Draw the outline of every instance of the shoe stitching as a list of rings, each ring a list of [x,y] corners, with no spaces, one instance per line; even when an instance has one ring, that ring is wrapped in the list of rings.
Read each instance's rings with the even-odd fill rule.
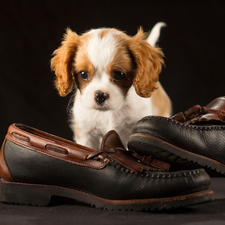
[[[145,171],[145,173],[141,172],[135,172],[125,167],[118,163],[113,160],[113,163],[111,160],[110,165],[112,166],[117,170],[123,173],[128,173],[135,176],[139,176],[154,179],[171,179],[183,177],[187,177],[192,176],[197,174],[198,175],[205,173],[206,172],[202,169],[197,169],[189,171],[177,172],[163,172],[162,174],[158,174],[152,173],[149,171]]]
[[[143,121],[146,120],[154,120],[169,121],[167,122],[173,123],[178,126],[190,129],[199,130],[225,130],[225,125],[223,126],[220,125],[219,127],[218,125],[212,126],[214,125],[210,126],[205,126],[191,125],[183,124],[169,118],[163,117],[147,116],[149,117],[145,117],[144,116]]]

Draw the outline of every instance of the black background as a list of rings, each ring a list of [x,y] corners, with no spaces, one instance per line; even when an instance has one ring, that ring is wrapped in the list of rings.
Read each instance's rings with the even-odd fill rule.
[[[67,106],[71,95],[64,98],[60,97],[53,86],[54,73],[50,71],[50,61],[52,53],[60,44],[64,31],[68,27],[80,34],[92,28],[105,27],[115,27],[125,31],[130,35],[134,35],[140,25],[145,31],[149,31],[159,20],[168,24],[167,28],[163,29],[159,44],[165,54],[166,67],[160,77],[161,82],[172,100],[174,108],[174,113],[188,109],[192,105],[198,104],[205,105],[215,98],[224,95],[225,75],[224,61],[225,39],[225,0],[201,1],[135,0],[113,0],[97,1],[73,0],[67,1],[55,0],[0,0],[0,125],[0,142],[4,139],[8,126],[14,122],[23,123],[68,139],[72,139],[72,133],[68,124]],[[225,215],[224,192],[225,183],[223,177],[218,180],[212,179],[212,189],[215,190],[216,198],[214,202],[182,210],[157,213],[123,212],[111,212],[78,205],[66,205],[44,208],[38,208],[26,206],[13,206],[0,203],[1,224],[112,224],[186,224],[191,225],[208,224],[224,224]]]
[[[71,95],[64,98],[59,96],[53,85],[54,74],[50,69],[50,61],[52,53],[60,44],[64,31],[68,27],[80,34],[92,28],[105,27],[114,27],[125,31],[130,35],[134,35],[140,25],[148,32],[159,21],[167,22],[167,27],[163,29],[159,44],[165,54],[166,66],[160,76],[160,80],[173,102],[174,113],[188,109],[192,105],[198,104],[205,105],[215,98],[224,95],[225,77],[224,73],[225,27],[225,1],[181,1],[119,0],[96,1],[74,0],[69,1],[51,0],[26,0],[0,0],[0,53],[1,57],[0,64],[0,119],[1,123],[0,130],[0,141],[2,141],[9,125],[14,122],[23,123],[68,139],[72,139],[72,132],[69,127],[68,122],[67,106]]]

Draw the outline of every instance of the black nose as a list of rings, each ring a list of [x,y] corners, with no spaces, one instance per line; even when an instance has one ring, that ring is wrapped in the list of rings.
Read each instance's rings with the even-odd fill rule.
[[[109,98],[109,94],[99,91],[98,91],[94,93],[96,94],[95,95],[94,98],[96,102],[100,105],[106,100]]]

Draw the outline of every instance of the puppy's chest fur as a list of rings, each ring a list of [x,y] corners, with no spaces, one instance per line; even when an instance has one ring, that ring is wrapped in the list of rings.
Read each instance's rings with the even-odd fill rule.
[[[76,130],[80,133],[75,135],[78,142],[83,142],[83,140],[86,136],[87,133],[95,139],[92,143],[87,143],[87,145],[91,144],[94,148],[98,149],[100,143],[103,136],[110,130],[116,130],[120,136],[122,141],[125,146],[131,133],[132,127],[140,118],[144,116],[152,113],[151,99],[142,98],[136,95],[134,88],[132,87],[129,92],[125,100],[123,105],[120,109],[116,110],[101,111],[95,110],[85,109],[82,105],[81,97],[79,89],[76,94],[75,103],[73,107],[72,129]],[[89,137],[90,142],[91,142],[91,138]]]

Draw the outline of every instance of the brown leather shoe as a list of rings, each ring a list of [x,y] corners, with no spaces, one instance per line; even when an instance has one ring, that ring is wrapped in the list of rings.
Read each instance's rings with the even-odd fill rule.
[[[153,116],[146,117],[137,122],[137,123],[133,128],[132,134],[129,139],[128,147],[143,155],[150,155],[156,158],[174,164],[183,165],[186,169],[196,167],[195,166],[209,168],[225,175],[225,97],[221,97],[214,100],[204,107],[196,105],[184,112],[179,113],[170,118],[168,118]]]
[[[41,131],[21,124],[13,124],[9,128],[4,142],[2,146],[0,158],[0,201],[10,203],[29,204],[43,206],[48,205],[53,196],[67,197],[100,208],[118,210],[150,210],[193,205],[213,200],[213,192],[207,190],[210,183],[210,178],[203,169],[188,171],[172,172],[164,172],[160,169],[140,163],[138,159],[133,156],[131,152],[125,150],[118,135],[115,131],[108,132],[103,139],[99,152]]]

